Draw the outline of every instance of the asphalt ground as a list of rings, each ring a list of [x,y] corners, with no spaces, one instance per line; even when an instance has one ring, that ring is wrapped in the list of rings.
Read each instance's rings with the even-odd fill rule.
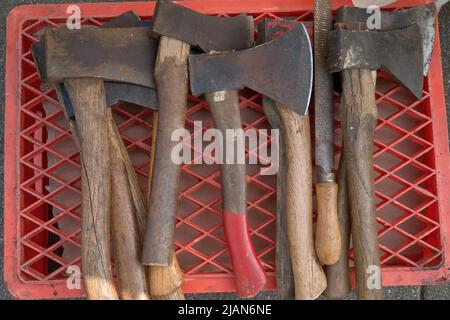
[[[74,1],[66,0],[24,0],[20,1],[10,0],[0,0],[0,74],[0,101],[2,105],[0,115],[0,123],[4,124],[4,96],[5,44],[6,18],[11,9],[19,5],[30,4],[41,4],[85,2],[131,2],[133,1],[113,0],[78,0]],[[385,288],[385,298],[396,300],[424,300],[443,299],[450,300],[450,282],[444,285],[427,286],[389,287]],[[446,95],[447,121],[449,120],[450,108],[450,4],[446,4],[442,9],[439,16],[440,40],[441,44],[445,91]],[[0,215],[0,299],[12,299],[3,282],[3,178],[3,140],[4,126],[1,124],[0,129],[1,152],[0,173],[1,200]],[[197,294],[187,295],[187,298],[196,299],[236,299],[235,294],[223,293],[216,293],[212,294]],[[260,299],[274,299],[276,295],[272,292],[262,292],[255,298]],[[346,299],[355,299],[354,291]]]

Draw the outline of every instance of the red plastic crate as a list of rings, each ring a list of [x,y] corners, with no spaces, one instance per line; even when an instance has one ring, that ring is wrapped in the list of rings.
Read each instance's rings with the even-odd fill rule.
[[[71,139],[71,135],[53,89],[42,89],[29,48],[37,39],[36,33],[43,28],[63,23],[67,16],[66,5],[34,5],[17,7],[9,15],[7,25],[6,98],[5,127],[5,259],[4,278],[12,295],[19,298],[81,297],[83,290],[71,290],[66,287],[66,267],[80,264],[79,250],[80,188],[79,155]],[[377,86],[379,119],[376,131],[375,152],[376,190],[379,234],[384,286],[440,283],[447,280],[450,267],[450,209],[449,174],[450,166],[439,42],[437,38],[429,76],[425,80],[423,98],[418,101],[392,80],[380,73]],[[220,175],[218,166],[185,165],[182,170],[182,188],[176,235],[176,252],[187,277],[182,289],[187,293],[234,291],[233,275],[221,224]],[[251,232],[257,253],[269,275],[266,290],[275,289],[275,177],[259,175],[259,165],[248,165],[248,207]],[[233,15],[244,12],[252,14],[256,19],[286,17],[304,22],[312,29],[312,1],[242,0],[193,0],[182,2],[186,6],[208,14]],[[151,135],[151,111],[124,106],[114,109],[118,124],[144,188],[148,172]],[[150,19],[155,5],[150,2],[80,4],[84,24],[98,25],[129,10],[133,10],[144,19]],[[270,128],[262,111],[260,94],[243,89],[240,94],[243,128]],[[207,105],[202,99],[190,97],[186,125],[194,136],[193,120],[202,120],[210,128],[212,124]],[[397,8],[424,4],[419,0],[395,2]],[[339,153],[339,123],[337,115],[336,153]],[[351,2],[341,0],[333,2],[335,8]]]

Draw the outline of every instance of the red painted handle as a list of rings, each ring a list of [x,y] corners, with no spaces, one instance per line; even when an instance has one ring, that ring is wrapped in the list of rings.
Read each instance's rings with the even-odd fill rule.
[[[234,271],[237,294],[238,296],[246,298],[255,296],[264,286],[266,282],[266,276],[258,258],[257,257],[248,232],[247,219],[246,215],[233,212],[223,212],[223,218],[225,234],[227,240],[227,244],[230,254]]]

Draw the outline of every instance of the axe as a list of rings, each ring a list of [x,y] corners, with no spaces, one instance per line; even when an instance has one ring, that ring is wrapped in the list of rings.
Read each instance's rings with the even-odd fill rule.
[[[380,263],[377,234],[374,194],[373,159],[372,143],[377,116],[374,81],[372,75],[372,70],[382,69],[402,84],[418,99],[422,96],[423,75],[427,72],[435,36],[435,18],[442,1],[439,5],[431,4],[395,12],[381,12],[381,30],[368,31],[367,24],[368,16],[364,9],[345,7],[338,9],[336,19],[335,30],[330,33],[330,44],[329,65],[331,72],[341,72],[343,88],[342,97],[342,121],[344,157],[346,166],[352,238],[354,248],[357,296],[363,299],[382,299]]]
[[[289,246],[295,286],[295,298],[300,299],[314,299],[325,289],[326,281],[322,268],[316,256],[314,248],[312,212],[312,190],[309,122],[307,114],[312,85],[312,51],[305,27],[301,24],[293,24],[283,36],[258,46],[246,50],[229,53],[197,55],[190,55],[190,68],[191,90],[194,95],[223,90],[234,90],[244,87],[252,89],[275,101],[276,106],[281,120],[286,160],[285,203]],[[261,28],[265,32],[263,39],[269,40],[275,37],[279,29]]]
[[[154,33],[161,35],[159,55],[155,74],[157,85],[160,109],[159,116],[159,127],[156,144],[156,154],[153,172],[152,189],[150,196],[149,218],[143,256],[145,264],[164,265],[169,259],[168,252],[172,250],[179,176],[179,166],[169,161],[170,155],[174,142],[169,143],[172,130],[184,127],[184,116],[186,109],[187,85],[187,56],[189,45],[199,48],[205,52],[238,50],[251,46],[253,39],[253,22],[251,18],[243,15],[231,18],[207,16],[167,1],[158,1],[154,21]],[[253,296],[264,286],[266,279],[263,269],[257,258],[247,231],[246,208],[246,184],[245,165],[221,165],[224,228],[235,274],[237,294],[243,297]],[[241,128],[239,105],[237,90],[231,90],[221,93],[222,99],[217,100],[212,92],[206,96],[216,128],[223,132],[228,128],[234,129]],[[173,54],[174,58],[163,60]],[[178,51],[168,52],[176,47]],[[162,113],[165,107],[167,114]],[[167,129],[171,130],[164,134]],[[164,197],[160,196],[163,191]]]

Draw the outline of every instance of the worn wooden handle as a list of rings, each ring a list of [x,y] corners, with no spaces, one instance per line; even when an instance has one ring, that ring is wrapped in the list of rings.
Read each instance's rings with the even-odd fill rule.
[[[349,262],[348,254],[350,238],[350,218],[349,214],[348,201],[345,157],[343,152],[340,160],[337,179],[338,185],[338,198],[337,205],[339,224],[341,239],[341,246],[340,255],[338,260],[334,265],[325,266],[325,271],[327,279],[327,287],[324,293],[324,295],[331,299],[338,299],[343,298],[351,291],[351,286],[349,276]]]
[[[340,256],[341,244],[341,239],[337,209],[337,199],[338,187],[336,183],[332,182],[321,182],[316,185],[317,205],[317,216],[315,242],[316,253],[320,262],[324,265],[331,265],[337,262]]]
[[[226,143],[223,154],[224,162],[221,166],[222,194],[222,210],[225,235],[232,262],[235,279],[237,294],[242,297],[251,297],[257,294],[264,286],[266,282],[266,278],[265,273],[255,252],[249,234],[247,224],[247,190],[245,156],[244,150],[238,150],[235,145],[231,151]],[[220,130],[225,138],[227,129],[242,129],[239,105],[239,99],[237,90],[230,90],[206,94],[206,98],[211,112],[216,129]],[[232,160],[232,164],[226,164],[225,158],[231,157],[232,152],[235,156]],[[238,162],[238,154],[244,155],[244,162]]]
[[[277,104],[283,126],[283,139],[285,144],[286,162],[286,178],[285,187],[287,226],[290,255],[293,270],[295,286],[295,299],[315,299],[326,289],[326,280],[325,275],[316,255],[314,247],[312,202],[312,167],[310,133],[309,115],[301,116],[286,107]]]
[[[108,126],[105,112],[106,106],[105,90],[102,80],[92,79],[70,79],[65,81],[65,85],[72,103],[76,117],[81,150],[81,175],[82,201],[81,208],[82,214],[81,245],[82,266],[85,292],[88,299],[119,299],[114,286],[111,269],[110,244],[110,164],[108,136]]]
[[[377,119],[377,112],[375,98],[375,90],[371,70],[363,69],[361,70],[346,70],[342,72],[343,86],[342,107],[346,109],[342,127],[343,133],[344,149],[347,166],[347,180],[351,219],[353,248],[355,259],[356,282],[357,296],[361,299],[383,299],[383,294],[381,283],[381,277],[380,258],[377,237],[377,228],[374,192],[373,157],[373,143],[374,131]]]
[[[287,231],[287,227],[285,195],[285,181],[286,177],[285,168],[285,150],[284,143],[281,131],[282,125],[279,113],[274,101],[266,97],[263,97],[263,108],[269,122],[273,129],[279,129],[279,141],[278,145],[279,161],[277,180],[277,202],[276,225],[276,267],[277,289],[277,298],[283,300],[290,300],[294,299],[294,283],[292,267],[290,258]],[[274,145],[272,142],[272,153],[274,149]]]
[[[176,256],[174,251],[173,256],[173,262],[167,267],[148,266],[149,292],[153,300],[184,300],[184,296],[181,287],[184,279],[184,275],[179,266]],[[154,112],[152,116],[153,131],[152,134],[152,145],[150,159],[150,163],[148,191],[148,196],[150,195],[151,189],[151,184],[153,173],[153,164],[155,157],[155,148],[158,124],[158,113]]]
[[[161,36],[155,68],[155,79],[158,92],[159,122],[157,135],[156,148],[151,191],[148,207],[148,218],[143,250],[143,261],[144,265],[161,266],[169,266],[172,261],[174,236],[181,165],[172,160],[172,150],[179,142],[171,139],[175,130],[184,129],[187,104],[188,84],[187,60],[189,52],[189,45],[180,41]]]
[[[110,145],[111,185],[111,227],[116,266],[119,282],[119,295],[122,300],[148,300],[147,282],[145,269],[140,260],[141,256],[142,235],[140,235],[137,223],[136,215],[136,211],[128,177],[127,169],[125,163],[130,161],[129,165],[133,166],[128,156],[123,157],[123,142],[119,134],[110,108],[106,110],[108,122]]]

